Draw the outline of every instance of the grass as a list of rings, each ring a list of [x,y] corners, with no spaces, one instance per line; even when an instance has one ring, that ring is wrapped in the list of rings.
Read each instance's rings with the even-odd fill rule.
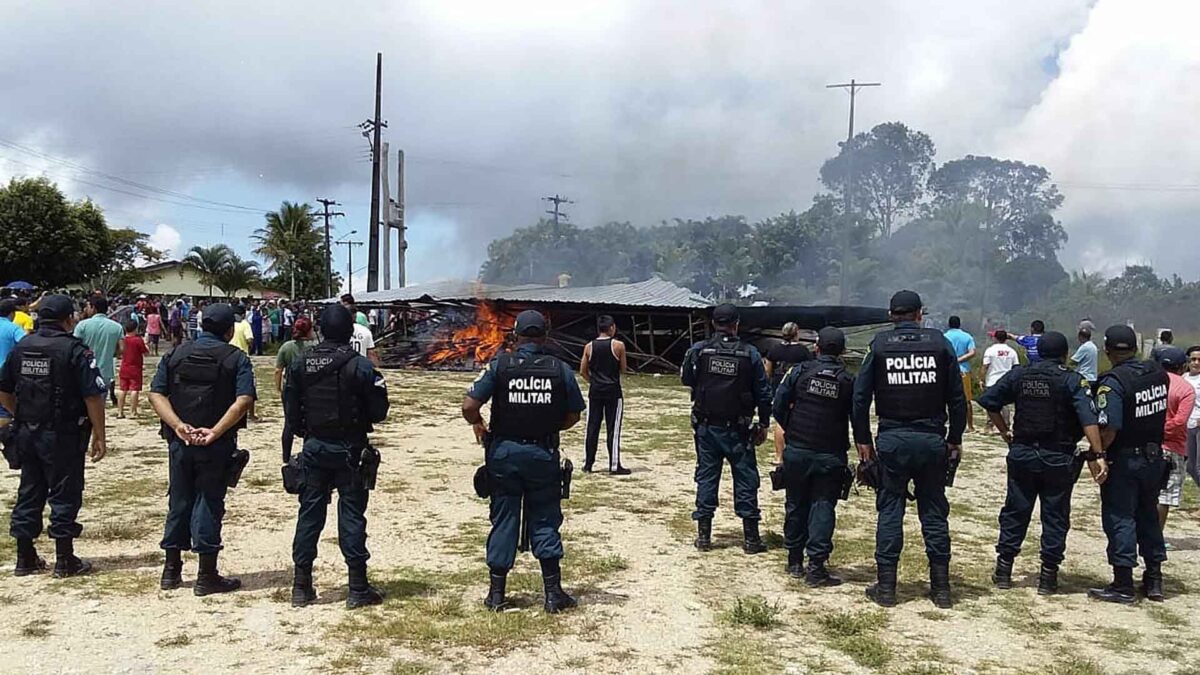
[[[1003,613],[1000,619],[1006,626],[1015,631],[1035,638],[1044,638],[1062,630],[1063,624],[1058,621],[1042,620],[1034,610],[1034,601],[1029,597],[1015,593],[1005,593],[995,598],[995,605],[1002,609]]]
[[[186,634],[180,634],[161,638],[155,642],[156,646],[162,649],[184,647],[192,644],[192,639],[190,635]]]
[[[32,639],[43,639],[50,636],[52,633],[50,629],[53,624],[47,619],[36,619],[23,626],[20,630],[20,635],[25,638]]]
[[[1062,657],[1045,667],[1022,672],[1024,675],[1105,675],[1106,671],[1094,660],[1076,656]]]
[[[780,609],[778,603],[769,603],[764,597],[757,595],[737,598],[734,603],[723,615],[725,621],[734,626],[746,626],[761,629],[773,628],[781,624],[779,619]]]
[[[885,667],[892,660],[892,649],[877,636],[878,632],[889,623],[888,613],[877,610],[865,610],[863,611],[837,611],[821,616],[817,621],[825,636],[826,642],[830,647],[848,656],[857,664],[863,667],[878,669]]]
[[[713,658],[717,665],[711,672],[715,675],[765,675],[781,672],[780,657],[776,643],[765,641],[743,631],[727,631],[716,643],[711,650]]]
[[[394,661],[390,670],[391,675],[424,675],[434,672],[430,666],[422,662],[403,659]]]
[[[146,519],[136,521],[106,521],[93,528],[86,529],[87,538],[105,541],[134,541],[142,539],[161,528],[161,526]]]

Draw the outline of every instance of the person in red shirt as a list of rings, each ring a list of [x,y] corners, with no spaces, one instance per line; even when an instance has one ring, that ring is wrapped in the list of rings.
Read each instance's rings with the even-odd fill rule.
[[[1168,373],[1169,383],[1167,405],[1167,415],[1164,427],[1163,446],[1165,458],[1170,468],[1169,478],[1159,497],[1159,521],[1164,528],[1171,507],[1180,506],[1185,473],[1187,446],[1187,423],[1195,404],[1196,390],[1181,376],[1187,366],[1187,357],[1183,350],[1167,345],[1156,354],[1157,360]]]
[[[149,351],[143,339],[137,334],[138,324],[131,320],[125,323],[125,335],[118,377],[120,391],[118,409],[118,418],[124,418],[127,395],[132,392],[132,417],[138,417],[139,395],[142,388],[143,376],[144,357]]]

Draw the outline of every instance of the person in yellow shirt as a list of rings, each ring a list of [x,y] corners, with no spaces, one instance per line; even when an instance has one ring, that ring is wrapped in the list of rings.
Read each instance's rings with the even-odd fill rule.
[[[19,295],[16,298],[17,304],[17,308],[13,315],[12,320],[15,324],[23,329],[27,335],[32,333],[34,328],[34,323],[32,318],[28,311],[28,300],[25,296]]]
[[[250,346],[253,340],[253,331],[248,319],[244,306],[240,305],[235,305],[235,322],[229,343],[233,345],[248,355],[250,354]],[[247,415],[248,419],[255,421],[259,420],[253,401]]]

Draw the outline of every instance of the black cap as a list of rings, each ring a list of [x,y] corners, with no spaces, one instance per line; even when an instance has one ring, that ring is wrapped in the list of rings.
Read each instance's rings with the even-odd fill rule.
[[[822,354],[832,356],[840,355],[844,351],[846,342],[844,332],[838,328],[829,326],[823,328],[818,332],[817,347]]]
[[[543,337],[546,333],[547,327],[545,317],[539,312],[535,310],[524,310],[516,318],[514,327],[514,331],[518,336],[529,337]]]
[[[1133,350],[1137,348],[1137,335],[1131,327],[1124,325],[1114,325],[1105,330],[1105,349],[1122,351]]]
[[[894,294],[890,300],[889,311],[893,313],[903,313],[920,311],[924,306],[920,297],[916,292],[909,290],[901,290]]]
[[[353,335],[354,319],[348,308],[340,304],[331,304],[324,309],[319,318],[322,335],[328,341],[339,343],[348,343]]]
[[[736,323],[740,320],[740,315],[737,307],[729,303],[724,303],[715,307],[712,313],[712,319],[715,324],[720,325],[728,325]]]
[[[1056,331],[1049,331],[1039,336],[1037,343],[1039,356],[1048,359],[1065,358],[1068,352],[1068,341],[1065,335]]]
[[[1184,366],[1187,362],[1187,356],[1184,350],[1173,346],[1160,349],[1157,354],[1157,359],[1160,365],[1168,369],[1177,369]]]
[[[227,303],[216,303],[207,306],[203,309],[201,329],[207,332],[223,337],[233,326],[235,321],[233,308]]]
[[[50,321],[61,321],[67,319],[73,315],[75,311],[75,304],[68,296],[59,294],[45,296],[39,303],[38,314],[39,319]]]

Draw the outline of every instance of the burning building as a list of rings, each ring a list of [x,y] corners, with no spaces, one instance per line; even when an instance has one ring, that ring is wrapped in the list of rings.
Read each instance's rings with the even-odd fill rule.
[[[714,303],[697,293],[655,276],[646,281],[590,287],[526,285],[506,286],[464,281],[445,281],[355,295],[359,307],[388,310],[395,318],[377,341],[385,364],[393,367],[412,366],[451,369],[474,369],[489,361],[507,343],[516,314],[525,309],[535,308],[545,314],[550,325],[548,347],[571,364],[577,365],[586,343],[595,337],[596,318],[607,313],[615,318],[619,338],[626,343],[630,368],[640,372],[677,372],[689,345],[712,334],[708,317]],[[752,340],[769,340],[787,320],[814,331],[824,326],[866,326],[887,322],[887,313],[883,308],[766,306],[742,308],[742,333]]]

